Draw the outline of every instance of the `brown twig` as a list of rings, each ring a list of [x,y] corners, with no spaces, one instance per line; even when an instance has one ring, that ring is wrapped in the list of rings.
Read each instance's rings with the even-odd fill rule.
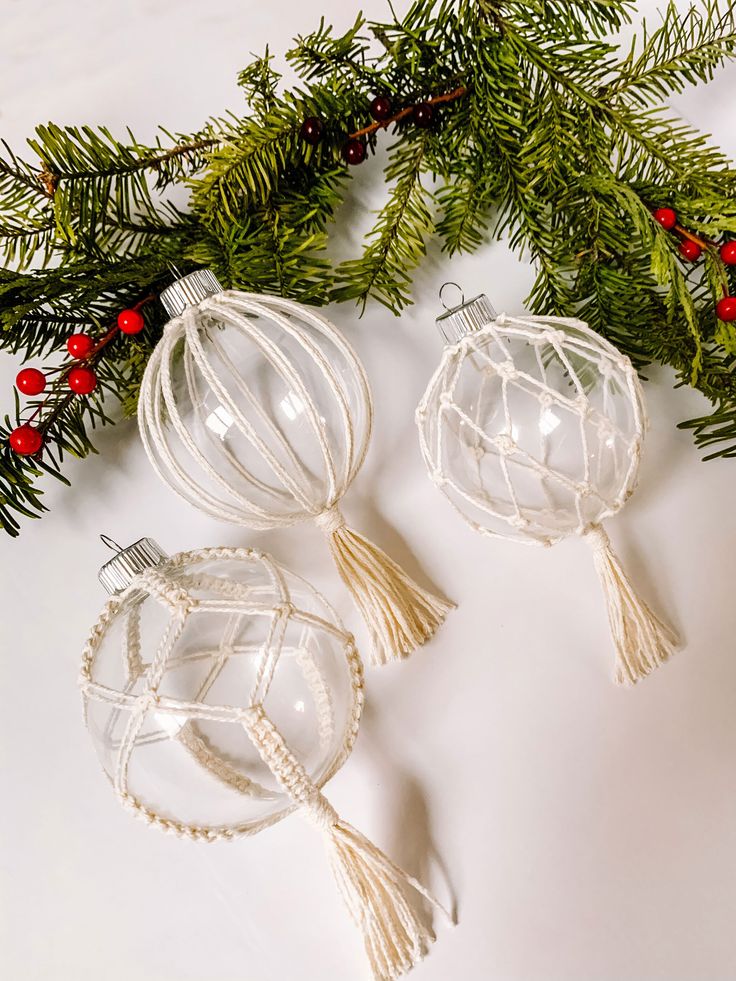
[[[350,134],[350,138],[354,139],[371,134],[379,129],[385,129],[390,125],[400,121],[405,118],[413,112],[415,105],[411,105],[404,108],[389,119],[382,121],[376,121],[369,125],[355,132]],[[452,91],[426,100],[428,104],[433,106],[454,101],[464,96],[468,90],[466,86],[462,85],[456,88]]]
[[[699,236],[676,223],[672,230],[676,232],[682,237],[694,242],[703,249],[711,248],[717,250],[719,247],[718,243],[706,238]]]
[[[38,174],[38,179],[48,197],[53,199],[59,180],[59,176],[50,170],[46,164]]]
[[[155,170],[166,161],[185,154],[217,145],[220,141],[213,138],[208,138],[189,143],[179,144],[158,154],[152,154],[139,160],[134,167],[128,167],[132,170],[150,168]],[[43,167],[36,176],[48,197],[53,198],[62,176],[50,170],[45,163]]]
[[[704,250],[710,251],[713,259],[717,266],[722,293],[724,297],[729,296],[729,286],[727,270],[719,254],[720,244],[710,239],[695,234],[682,226],[676,222],[672,230],[680,235],[681,237],[692,241]]]

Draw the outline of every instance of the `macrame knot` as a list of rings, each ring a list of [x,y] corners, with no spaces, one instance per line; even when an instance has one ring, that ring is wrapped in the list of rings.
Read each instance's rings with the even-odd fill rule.
[[[496,365],[496,371],[501,378],[508,379],[516,378],[517,370],[513,361],[507,360]]]
[[[590,524],[582,533],[582,535],[592,549],[594,553],[605,553],[610,546],[610,539],[601,524]]]
[[[158,696],[154,691],[148,690],[145,691],[136,698],[135,704],[135,708],[138,713],[143,715],[158,704]]]
[[[343,516],[337,505],[333,506],[323,511],[315,516],[314,521],[326,535],[330,536],[336,532],[346,524]]]
[[[339,821],[339,816],[331,804],[320,792],[316,792],[309,800],[302,805],[302,809],[304,814],[316,828],[326,833],[330,833]]]
[[[140,574],[136,583],[171,608],[173,612],[186,615],[196,606],[196,601],[187,590],[173,581],[156,569],[151,568]]]
[[[512,437],[506,434],[500,434],[495,440],[496,449],[503,455],[508,455],[512,453],[516,450],[516,444],[512,438]]]

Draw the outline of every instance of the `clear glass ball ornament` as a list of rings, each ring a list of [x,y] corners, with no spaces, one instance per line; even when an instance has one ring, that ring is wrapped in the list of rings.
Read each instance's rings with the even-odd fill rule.
[[[195,837],[210,838],[252,833],[289,813],[294,805],[258,752],[241,720],[252,705],[262,706],[314,783],[321,787],[342,764],[352,748],[362,704],[361,669],[353,643],[330,606],[307,582],[283,569],[268,556],[249,549],[206,549],[162,559],[152,569],[148,556],[136,567],[136,557],[146,538],[111,561],[129,581],[124,591],[110,600],[93,630],[84,656],[81,679],[86,722],[102,766],[122,801],[159,826]],[[129,576],[126,555],[133,558],[135,577]]]
[[[141,390],[139,421],[143,442],[160,477],[194,506],[217,517],[259,529],[287,525],[320,514],[338,502],[362,464],[371,432],[371,398],[364,369],[349,344],[331,323],[311,308],[281,298],[224,290],[208,270],[200,270],[175,282],[160,297],[172,317],[148,364]]]
[[[416,412],[422,453],[430,475],[459,512],[480,532],[530,542],[549,545],[568,535],[582,532],[619,510],[635,487],[644,421],[641,387],[629,359],[580,321],[549,317],[497,317],[485,295],[451,309],[437,321],[449,342]]]

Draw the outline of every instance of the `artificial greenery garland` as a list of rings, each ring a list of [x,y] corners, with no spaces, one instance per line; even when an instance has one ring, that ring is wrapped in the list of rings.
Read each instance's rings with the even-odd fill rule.
[[[47,357],[80,330],[100,339],[89,361],[99,385],[85,398],[57,383],[43,399],[20,400],[0,428],[0,523],[15,535],[21,518],[45,510],[37,481],[45,472],[60,478],[63,454],[84,456],[93,450],[89,430],[110,419],[102,399],[113,394],[132,413],[143,369],[164,322],[159,304],[145,302],[170,281],[172,262],[184,270],[209,265],[227,286],[293,297],[308,303],[376,299],[397,313],[409,302],[413,271],[435,234],[448,254],[480,248],[490,236],[503,237],[532,259],[538,274],[527,304],[535,312],[581,317],[643,367],[652,362],[667,364],[714,403],[710,415],[683,423],[713,455],[736,456],[736,327],[716,317],[717,300],[736,291],[736,273],[719,255],[720,239],[736,232],[736,172],[721,151],[662,107],[665,97],[710,77],[736,50],[736,21],[730,3],[704,0],[683,14],[670,2],[655,29],[645,27],[626,51],[610,38],[629,20],[636,6],[627,0],[416,0],[404,17],[377,24],[360,17],[345,35],[323,23],[285,55],[301,82],[284,92],[268,51],[239,74],[248,113],[210,120],[198,134],[162,133],[153,145],[115,139],[107,129],[40,126],[28,146],[40,163],[24,161],[6,146],[0,161],[0,243],[7,267],[0,273],[0,345],[24,359]],[[387,127],[393,138],[385,173],[387,196],[359,257],[335,264],[327,257],[327,229],[349,191],[348,138],[362,142],[369,158]],[[44,443],[40,454],[14,454],[6,438],[33,413]],[[133,337],[113,330],[120,309],[133,306],[144,314],[147,329]],[[376,96],[390,101],[395,122],[372,121],[368,107]],[[192,192],[186,212],[167,201],[166,190],[184,183]],[[679,249],[678,231],[704,247],[700,261],[690,262]],[[679,222],[671,232],[652,219],[654,209],[674,208]],[[429,117],[412,109],[430,103]]]

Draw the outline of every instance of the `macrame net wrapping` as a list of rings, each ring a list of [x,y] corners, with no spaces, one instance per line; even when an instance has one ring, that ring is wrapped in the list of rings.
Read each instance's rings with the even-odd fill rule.
[[[375,979],[393,979],[421,959],[433,936],[407,897],[409,886],[434,903],[424,889],[337,815],[320,790],[347,758],[356,739],[363,702],[362,666],[353,641],[325,600],[307,583],[278,566],[270,557],[250,549],[220,548],[182,553],[138,575],[125,592],[110,599],[92,630],[84,652],[80,680],[86,719],[97,753],[119,799],[139,817],[169,833],[205,841],[255,834],[298,809],[322,831],[338,887],[363,936]]]
[[[580,320],[550,317],[515,318],[502,315],[479,330],[467,333],[456,345],[448,346],[416,412],[421,448],[430,476],[458,511],[479,533],[533,544],[550,545],[571,534],[581,534],[593,546],[597,569],[607,598],[610,623],[617,653],[616,679],[620,682],[635,682],[672,654],[675,636],[636,595],[599,523],[619,510],[635,488],[645,421],[641,387],[630,361]]]
[[[209,297],[170,321],[146,368],[139,403],[139,425],[146,453],[160,477],[192,505],[217,518],[259,529],[288,526],[302,520],[314,519],[328,537],[334,559],[369,628],[375,660],[380,663],[406,655],[433,635],[451,606],[415,584],[391,558],[344,523],[338,504],[364,461],[372,425],[372,403],[365,372],[353,349],[328,321],[309,308],[281,298],[226,291]]]

